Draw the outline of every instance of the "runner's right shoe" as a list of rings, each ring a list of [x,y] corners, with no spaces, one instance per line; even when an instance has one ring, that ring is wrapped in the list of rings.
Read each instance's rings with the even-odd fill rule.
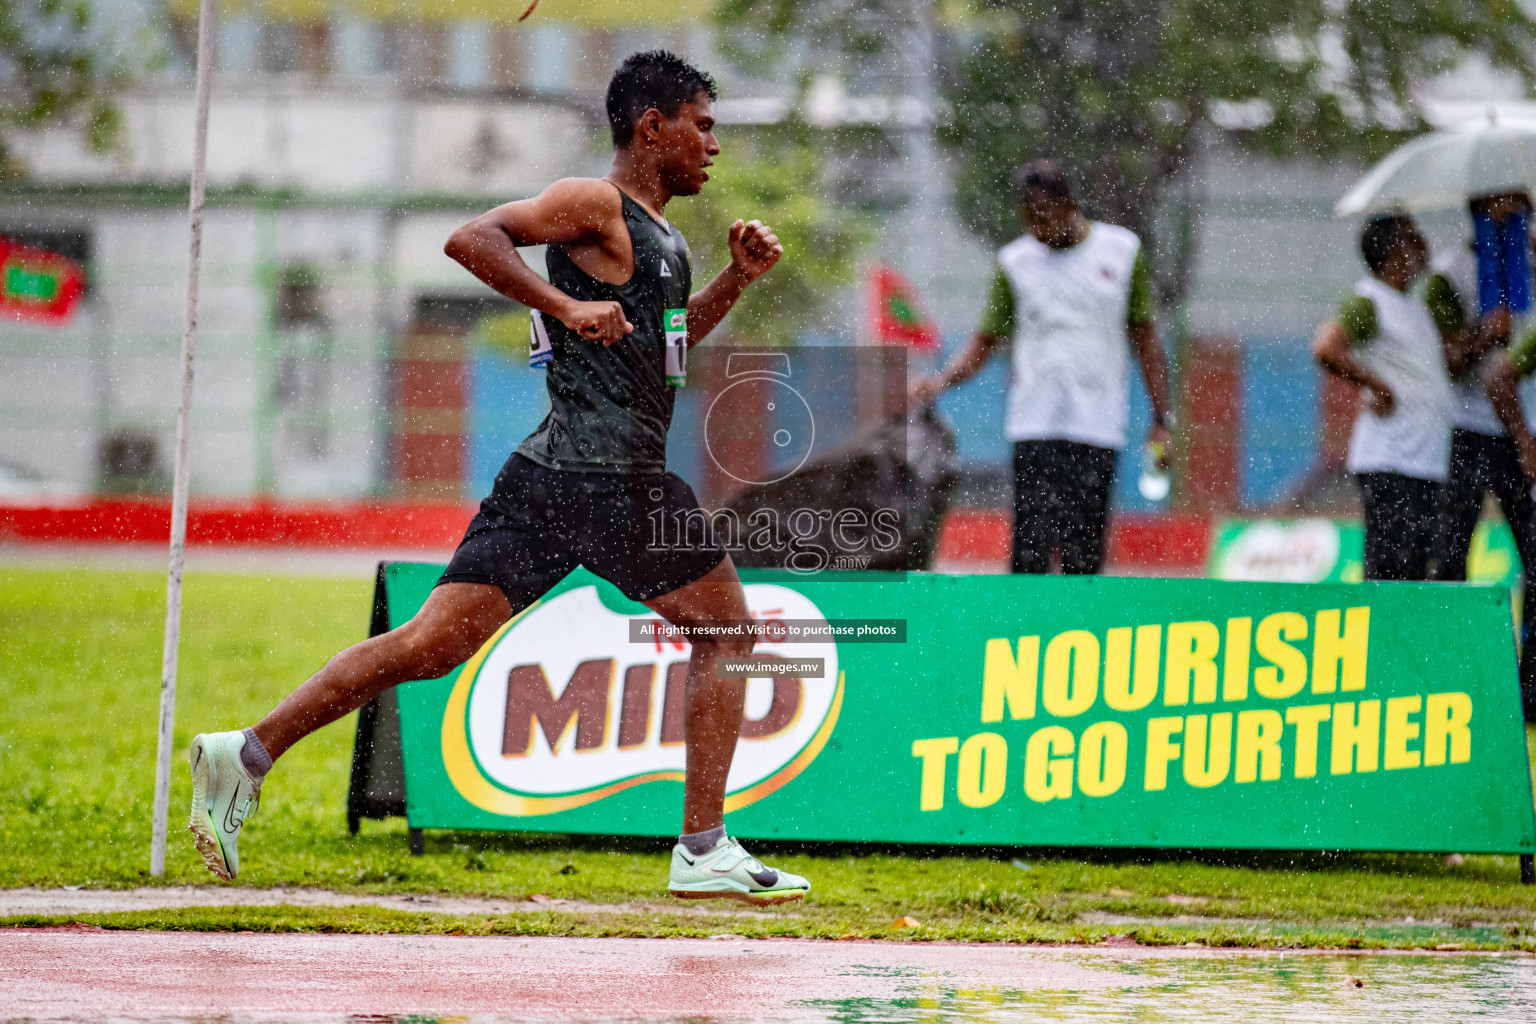
[[[189,752],[193,781],[193,794],[189,828],[208,869],[221,878],[232,881],[239,872],[238,838],[245,820],[259,805],[260,786],[245,769],[240,756],[246,739],[242,731],[200,734],[194,738]]]
[[[810,883],[803,877],[767,867],[746,851],[735,839],[725,837],[720,839],[714,849],[702,855],[695,855],[679,842],[673,849],[668,891],[675,897],[685,899],[729,898],[756,905],[768,905],[802,899],[810,891]]]

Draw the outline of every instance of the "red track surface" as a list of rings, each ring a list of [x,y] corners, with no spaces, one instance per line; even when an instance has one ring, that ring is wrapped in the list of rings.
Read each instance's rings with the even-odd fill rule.
[[[945,1020],[1093,1024],[1106,1020],[1178,1021],[1182,1024],[1229,1024],[1233,1021],[1357,1024],[1404,1020],[1462,1022],[1529,1020],[1536,1001],[1536,966],[1529,957],[1236,950],[1064,947],[943,943],[552,938],[120,932],[69,928],[0,930],[0,1017],[6,1020],[188,1022],[220,1017],[231,1022],[397,1020],[397,1015],[491,1014],[497,1020],[834,1022],[856,1020],[911,1024]]]
[[[985,983],[1012,989],[1105,987],[1112,980],[1026,947],[797,941],[681,940],[156,933],[59,930],[0,931],[0,1016],[55,1017],[109,1013],[200,1015],[288,1012],[368,1014],[457,1012],[596,1017],[671,1016],[750,1017],[757,1020],[806,1016],[803,999],[891,998],[938,982],[949,988]]]

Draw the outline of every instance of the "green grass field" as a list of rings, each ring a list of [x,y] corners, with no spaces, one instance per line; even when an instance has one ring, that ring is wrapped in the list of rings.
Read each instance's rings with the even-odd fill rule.
[[[770,915],[705,917],[674,913],[664,893],[668,841],[429,832],[425,857],[409,856],[403,822],[366,822],[356,838],[347,834],[344,809],[353,727],[349,718],[300,743],[273,774],[241,843],[244,886],[310,885],[343,892],[422,893],[523,897],[533,893],[598,902],[642,901],[652,906],[633,913],[544,913],[454,918],[370,908],[176,910],[72,917],[114,927],[656,935],[713,933],[1094,942],[1115,931],[1152,943],[1501,948],[1536,950],[1536,887],[1521,887],[1514,857],[1472,857],[1456,868],[1428,855],[1116,853],[1025,850],[923,853],[861,848],[764,848],[788,869],[811,876],[816,890],[807,902]],[[0,887],[63,885],[114,888],[161,884],[147,875],[164,593],[164,576],[149,572],[0,568]],[[248,725],[336,650],[366,634],[371,581],[195,574],[187,579],[176,741],[183,752],[194,732]],[[179,752],[172,794],[172,838],[164,884],[220,885],[204,870],[183,827],[191,783]],[[920,925],[893,931],[892,920],[912,916]],[[55,918],[4,919],[6,924],[56,923]]]

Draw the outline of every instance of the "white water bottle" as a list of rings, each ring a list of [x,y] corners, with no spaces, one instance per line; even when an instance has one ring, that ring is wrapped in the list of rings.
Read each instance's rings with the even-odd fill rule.
[[[1171,477],[1169,471],[1163,464],[1166,454],[1166,447],[1162,441],[1148,441],[1143,450],[1143,459],[1141,471],[1138,481],[1138,489],[1143,498],[1152,502],[1161,502],[1167,499],[1171,489]]]

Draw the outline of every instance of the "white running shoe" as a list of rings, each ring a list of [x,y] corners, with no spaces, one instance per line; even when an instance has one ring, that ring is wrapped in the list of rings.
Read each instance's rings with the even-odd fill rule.
[[[189,754],[193,780],[193,794],[189,826],[197,847],[210,871],[226,880],[233,880],[239,871],[238,838],[245,819],[257,810],[261,787],[244,768],[240,755],[246,739],[242,730],[197,735],[192,742]]]
[[[767,867],[750,855],[734,838],[722,837],[712,851],[696,856],[680,843],[673,848],[669,884],[670,895],[684,899],[728,898],[758,905],[769,905],[802,899],[810,889],[810,883],[803,877]]]

